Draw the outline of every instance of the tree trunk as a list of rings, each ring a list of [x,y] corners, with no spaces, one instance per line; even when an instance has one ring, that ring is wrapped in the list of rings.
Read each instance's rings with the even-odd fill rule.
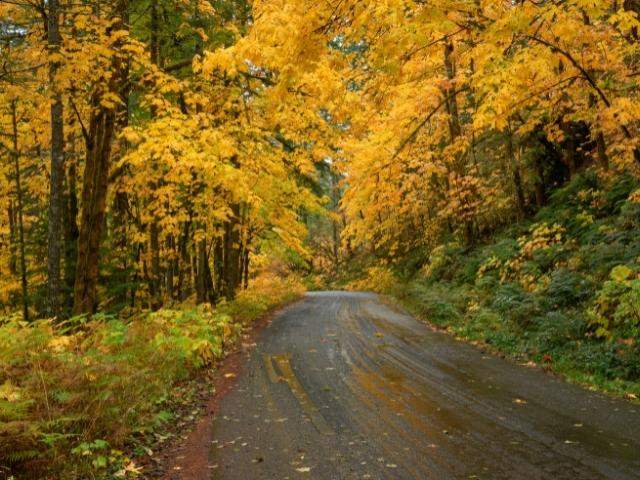
[[[197,260],[196,283],[196,296],[198,305],[207,301],[207,283],[206,279],[207,265],[207,251],[206,253],[207,245],[206,239],[204,237],[197,242]]]
[[[606,141],[602,132],[599,132],[596,136],[596,144],[598,161],[604,170],[609,170],[609,159],[606,150]]]
[[[544,168],[542,160],[539,156],[535,156],[534,163],[533,161],[536,177],[534,185],[536,204],[539,207],[546,205],[547,197],[545,182]]]
[[[150,235],[151,269],[150,288],[152,308],[157,309],[162,305],[162,277],[160,257],[160,231],[159,222],[155,212],[154,212],[149,231]],[[150,53],[151,61],[155,66],[160,64],[159,20],[158,0],[151,0],[150,11]],[[157,114],[156,109],[151,107],[151,115],[155,118]],[[156,191],[160,185],[154,184],[152,187]]]
[[[512,175],[513,177],[514,189],[516,196],[516,201],[518,216],[522,219],[525,215],[526,210],[525,197],[522,181],[519,161],[516,155],[513,143],[513,135],[510,129],[507,133],[508,136],[507,141],[508,153],[511,164]]]
[[[66,184],[67,184],[65,199],[64,222],[65,255],[64,270],[65,298],[65,307],[69,312],[73,307],[73,292],[75,281],[76,264],[78,251],[77,246],[79,234],[79,230],[77,222],[78,212],[78,207],[76,177],[77,174],[75,161],[71,161],[68,168]]]
[[[452,42],[446,41],[444,49],[444,60],[445,72],[450,84],[445,91],[445,105],[449,121],[450,143],[454,144],[456,140],[461,134],[461,129],[459,115],[459,111],[457,102],[455,76],[456,75],[455,66],[452,57],[454,47]],[[462,229],[464,244],[471,245],[474,241],[474,228],[473,221],[468,219],[462,219]],[[460,155],[453,163],[453,172],[458,178],[462,178],[465,174],[464,165],[464,155]]]
[[[237,220],[239,216],[239,205],[232,205],[233,217],[225,223],[223,262],[223,288],[222,293],[228,301],[234,298],[238,287],[240,283],[240,238]]]
[[[29,302],[25,246],[24,223],[23,216],[23,194],[21,182],[20,160],[20,156],[18,148],[18,136],[17,113],[16,101],[13,101],[11,105],[12,126],[13,130],[12,134],[13,146],[12,153],[15,175],[15,182],[17,205],[18,234],[21,278],[22,302],[22,311],[24,320],[29,321]]]
[[[76,279],[74,289],[74,314],[92,314],[97,300],[97,287],[99,259],[98,259],[105,214],[112,141],[114,135],[115,113],[111,110],[107,110],[99,105],[98,94],[93,101],[94,110],[91,121],[91,133],[92,145],[87,154],[83,183],[81,224],[78,245],[78,257],[76,271]]]
[[[453,144],[455,140],[461,133],[461,129],[459,119],[459,115],[457,101],[457,97],[455,94],[455,68],[451,56],[453,52],[453,45],[450,41],[445,44],[444,61],[447,79],[452,83],[445,93],[446,95],[446,105],[449,116],[449,126],[451,141]]]
[[[12,275],[18,275],[18,255],[17,251],[18,247],[16,219],[16,209],[13,200],[10,200],[7,212],[9,228],[9,245],[10,249],[9,270]]]
[[[223,288],[223,281],[224,259],[224,251],[223,238],[219,238],[215,240],[213,264],[215,289],[218,293],[224,295]]]
[[[244,252],[243,267],[243,276],[244,278],[243,283],[243,287],[245,290],[248,288],[249,282],[250,260],[250,252],[249,248],[245,248]]]
[[[155,217],[150,226],[150,235],[151,273],[150,284],[151,304],[153,309],[158,309],[162,304],[161,277],[160,254],[159,227]]]
[[[51,145],[49,219],[48,244],[48,299],[47,314],[53,317],[60,315],[61,281],[60,271],[62,248],[61,242],[62,224],[64,160],[63,105],[56,77],[60,64],[55,60],[49,63],[49,76],[51,95]],[[49,53],[54,54],[59,51],[61,43],[59,19],[60,15],[59,0],[48,0],[47,30]]]
[[[168,260],[165,275],[165,287],[168,299],[171,301],[175,299],[175,274],[178,267],[176,247],[175,242],[175,238],[173,234],[167,236],[166,246],[168,254]]]
[[[83,181],[81,219],[78,246],[78,255],[74,293],[74,314],[92,314],[97,301],[97,289],[99,262],[99,249],[102,237],[105,216],[112,142],[115,134],[116,110],[102,106],[100,102],[103,91],[98,90],[92,95],[92,110],[87,143],[87,155]],[[120,94],[127,81],[126,66],[120,56],[114,56],[111,63],[112,75],[108,82],[108,90]],[[124,22],[128,8],[128,0],[120,0],[115,8],[115,15],[121,20],[112,24],[113,31],[129,28]]]
[[[184,227],[179,244],[178,277],[177,294],[180,301],[186,300],[190,294],[190,284],[188,281],[188,273],[190,264],[190,260],[188,250],[188,245],[190,234],[191,220],[184,223]]]

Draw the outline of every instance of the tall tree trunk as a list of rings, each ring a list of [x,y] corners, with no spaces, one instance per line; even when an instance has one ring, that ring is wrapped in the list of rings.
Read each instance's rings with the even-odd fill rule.
[[[454,144],[456,140],[461,134],[461,130],[458,105],[457,103],[455,75],[456,76],[455,66],[452,58],[454,47],[452,41],[446,41],[444,49],[444,60],[445,72],[450,84],[445,91],[445,106],[448,114],[450,138],[450,143]],[[462,231],[465,244],[469,245],[474,242],[474,228],[473,221],[468,219],[463,219]],[[464,155],[461,154],[453,163],[453,170],[456,177],[460,178],[464,176]]]
[[[208,302],[215,305],[216,299],[215,288],[212,277],[211,269],[209,263],[209,255],[207,249],[207,243],[206,238],[202,238],[197,245],[197,261],[196,284],[197,304]]]
[[[534,167],[536,176],[534,186],[536,205],[539,207],[546,205],[547,197],[546,187],[545,181],[544,166],[541,158],[537,155],[536,155],[533,162]]]
[[[99,89],[94,92],[91,104],[92,110],[87,145],[87,155],[83,181],[81,218],[74,292],[74,314],[91,314],[97,302],[97,289],[99,262],[99,249],[102,237],[105,216],[112,143],[115,133],[117,110],[103,106],[100,101],[104,91]],[[120,94],[126,83],[126,66],[121,58],[117,55],[113,57],[111,67],[112,75],[109,80],[105,79],[109,91]],[[128,7],[128,0],[119,0],[115,7],[115,14],[120,20],[111,26],[111,30],[129,29],[124,20]]]
[[[233,215],[231,219],[225,223],[223,262],[223,295],[229,300],[234,298],[238,287],[240,283],[240,234],[238,226],[238,221],[240,210],[238,204],[233,204],[232,209]]]
[[[111,146],[114,134],[115,115],[113,110],[108,110],[100,106],[98,94],[94,96],[90,138],[93,142],[87,154],[83,183],[81,223],[78,245],[78,257],[76,271],[76,279],[74,289],[74,314],[92,314],[97,300],[97,289],[99,258],[99,252],[106,209],[106,200],[108,185],[108,176],[111,158]]]
[[[457,97],[455,94],[456,87],[455,82],[455,67],[452,59],[453,49],[453,44],[449,41],[445,43],[444,60],[446,75],[451,84],[445,93],[446,95],[446,105],[449,116],[449,126],[451,141],[452,144],[460,135],[461,131],[457,101]]]
[[[217,302],[217,294],[213,280],[212,273],[209,260],[209,256],[207,253],[205,268],[205,283],[206,293],[208,301],[211,305],[215,305]]]
[[[214,275],[215,289],[218,294],[224,295],[223,289],[224,253],[224,238],[219,238],[215,240],[214,250],[213,248],[214,255],[213,262]]]
[[[10,249],[9,270],[12,275],[17,275],[18,271],[18,252],[17,254],[18,247],[16,219],[16,210],[13,200],[9,200],[9,204],[7,213],[9,226],[9,245]]]
[[[516,200],[517,209],[519,218],[523,218],[526,212],[525,197],[522,181],[519,160],[516,155],[516,152],[513,143],[513,133],[509,127],[508,133],[507,144],[509,160],[510,160]]]
[[[17,206],[17,215],[20,264],[22,299],[22,304],[23,320],[29,321],[29,302],[25,246],[24,223],[23,216],[23,194],[21,182],[20,157],[18,146],[18,135],[17,112],[16,102],[14,100],[11,105],[12,127],[12,136],[13,146],[12,153],[15,175],[15,182]]]
[[[204,275],[206,262],[206,239],[200,239],[197,244],[197,260],[196,283],[196,300],[198,304],[204,303],[206,300],[206,292],[205,279]]]
[[[150,288],[152,308],[157,309],[162,305],[162,277],[160,257],[160,228],[158,218],[154,211],[149,230],[149,241],[151,257],[151,267]],[[158,5],[158,0],[151,0],[150,10],[150,54],[152,63],[159,66],[160,62],[160,48],[159,35],[160,21]],[[157,116],[156,109],[152,107],[151,112],[153,117]],[[156,191],[160,185],[154,184],[152,188]]]
[[[77,174],[75,161],[71,161],[67,170],[66,189],[66,206],[64,213],[65,266],[64,273],[65,295],[65,306],[70,312],[73,307],[73,292],[75,281],[76,264],[78,251],[77,247],[79,234],[79,230],[77,222],[78,213],[77,184],[76,178]]]
[[[137,268],[133,268],[133,273],[129,272],[131,268],[130,262],[131,258],[134,266],[138,265],[139,257],[139,246],[132,249],[128,238],[129,227],[133,221],[139,229],[141,223],[133,214],[130,206],[136,199],[134,192],[130,193],[126,191],[123,180],[129,171],[126,165],[118,170],[117,175],[112,175],[112,180],[116,189],[113,202],[113,229],[115,253],[121,274],[117,281],[124,281],[128,286],[118,291],[117,302],[124,305],[129,301],[132,308],[134,307],[139,273]],[[129,125],[130,111],[131,82],[125,82],[125,86],[120,89],[121,111],[116,121],[116,129],[119,131],[123,130]],[[123,70],[123,78],[129,78],[131,63],[128,58],[124,63]],[[129,147],[129,143],[125,138],[121,138],[119,145],[121,156]],[[125,25],[129,25],[129,9],[122,13]]]
[[[183,301],[186,300],[190,294],[190,284],[188,280],[188,274],[190,263],[188,248],[188,244],[190,236],[191,219],[184,223],[183,231],[179,242],[178,277],[177,293],[179,301]]]
[[[159,37],[160,19],[158,5],[158,0],[151,0],[150,10],[151,8],[150,17],[150,54],[152,63],[159,66],[160,56],[160,46]]]
[[[64,154],[63,109],[62,97],[56,76],[60,66],[58,59],[49,63],[49,77],[51,93],[51,146],[49,216],[48,249],[48,298],[47,313],[51,316],[59,316],[60,312],[61,286],[61,278],[60,271],[62,248],[61,242],[62,236],[63,187],[64,167]],[[47,31],[48,37],[49,55],[59,52],[61,43],[60,28],[60,9],[59,0],[48,0]]]
[[[250,260],[250,250],[247,245],[244,251],[243,266],[243,287],[245,290],[248,288],[249,282]]]
[[[159,228],[158,223],[154,217],[151,224],[149,233],[150,237],[149,243],[151,258],[151,275],[150,282],[151,304],[153,309],[158,309],[162,304],[161,272],[160,257],[160,251]]]
[[[609,170],[609,159],[606,150],[607,146],[606,145],[606,141],[603,133],[599,132],[596,136],[596,144],[598,161],[604,170]]]
[[[168,299],[172,301],[175,299],[175,274],[178,267],[178,258],[176,250],[175,239],[174,235],[170,234],[167,238],[166,245],[167,251],[169,256],[166,271],[166,290]]]

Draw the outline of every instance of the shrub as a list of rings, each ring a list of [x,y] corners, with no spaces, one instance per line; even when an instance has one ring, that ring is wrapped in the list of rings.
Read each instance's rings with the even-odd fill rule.
[[[618,342],[601,342],[589,341],[582,344],[571,353],[571,361],[577,368],[606,379],[636,381],[640,379],[640,349],[635,345],[631,346],[617,343]]]
[[[19,470],[28,466],[32,476],[37,472],[57,478],[96,478],[114,472],[135,475],[136,467],[119,451],[134,434],[145,433],[167,418],[161,406],[176,392],[175,383],[189,378],[200,369],[211,366],[240,334],[242,324],[257,317],[271,307],[301,292],[299,282],[274,278],[259,278],[234,301],[217,310],[202,306],[179,310],[162,310],[125,320],[114,317],[97,315],[89,323],[77,319],[65,325],[55,325],[48,320],[28,324],[15,318],[6,318],[0,322],[0,465]],[[76,333],[69,331],[70,323]]]
[[[592,323],[596,328],[596,336],[611,338],[616,335],[626,338],[640,339],[640,279],[634,277],[634,271],[626,265],[620,265],[611,270],[610,279],[605,282],[589,312]]]
[[[455,289],[449,286],[438,284],[429,285],[421,281],[415,281],[408,286],[404,295],[410,298],[416,312],[420,316],[430,322],[439,326],[445,326],[462,318],[462,312],[469,300],[468,296],[464,290],[460,289]]]
[[[605,201],[603,207],[604,213],[611,215],[618,214],[625,204],[631,193],[638,187],[638,181],[629,175],[623,175],[616,180],[604,193],[604,199]]]
[[[245,325],[262,315],[275,306],[292,300],[302,295],[305,290],[303,282],[295,276],[282,277],[274,274],[266,273],[252,280],[250,288],[239,292],[233,302],[218,305],[217,310],[230,316],[237,322]]]
[[[488,331],[485,340],[487,344],[491,345],[497,349],[513,355],[518,352],[519,340],[517,334],[514,333],[507,330],[499,330],[495,331]]]
[[[553,309],[564,307],[574,306],[589,298],[593,293],[593,285],[591,281],[583,275],[577,272],[565,268],[561,268],[551,273],[549,282],[544,300],[547,305]]]
[[[478,340],[487,341],[496,332],[504,328],[504,322],[501,316],[492,310],[484,307],[477,306],[476,308],[469,308],[465,316],[464,322],[457,328],[457,333],[467,338]]]
[[[348,288],[349,290],[362,291],[371,291],[381,293],[386,293],[393,289],[397,285],[397,280],[393,272],[390,268],[382,266],[375,266],[367,269],[365,277],[349,283]]]
[[[587,323],[577,315],[573,315],[559,311],[549,311],[543,315],[534,318],[532,322],[534,329],[533,335],[531,336],[532,342],[541,352],[551,352],[559,348],[572,341],[583,339],[587,331]]]
[[[422,272],[425,279],[430,281],[451,280],[454,276],[464,252],[463,248],[458,243],[447,243],[433,249],[429,257],[428,263],[422,268]]]
[[[538,306],[533,295],[526,292],[520,285],[512,283],[508,283],[498,287],[491,303],[491,307],[506,318],[516,323],[522,327],[526,327],[531,320],[538,312]]]

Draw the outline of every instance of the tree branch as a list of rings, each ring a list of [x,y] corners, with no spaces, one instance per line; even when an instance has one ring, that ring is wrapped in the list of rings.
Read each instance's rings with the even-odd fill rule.
[[[436,107],[429,113],[425,119],[420,122],[410,134],[409,136],[402,141],[391,159],[393,160],[405,149],[408,144],[415,140],[415,138],[419,132],[442,107],[452,98],[456,96],[460,93],[468,89],[468,87],[464,87],[452,92],[444,97]]]

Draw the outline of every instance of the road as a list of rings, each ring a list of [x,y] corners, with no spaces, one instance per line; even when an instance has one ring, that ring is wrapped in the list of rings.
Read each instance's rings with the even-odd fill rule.
[[[303,300],[283,310],[261,334],[235,387],[222,399],[214,424],[212,459],[214,478],[229,480],[276,479],[612,479],[640,479],[640,407],[582,389],[536,369],[511,363],[433,330],[381,302],[375,295],[362,293],[322,292],[308,294]]]

